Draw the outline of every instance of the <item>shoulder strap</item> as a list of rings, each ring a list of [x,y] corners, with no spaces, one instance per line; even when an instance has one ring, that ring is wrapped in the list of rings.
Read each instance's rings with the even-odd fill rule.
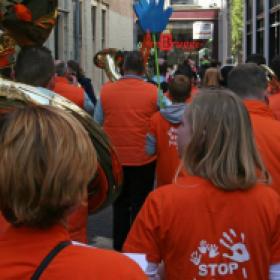
[[[61,242],[52,249],[48,254],[42,261],[31,278],[31,280],[38,280],[40,277],[42,273],[43,273],[50,263],[60,251],[64,250],[63,249],[71,244],[71,241],[64,241],[62,242]]]

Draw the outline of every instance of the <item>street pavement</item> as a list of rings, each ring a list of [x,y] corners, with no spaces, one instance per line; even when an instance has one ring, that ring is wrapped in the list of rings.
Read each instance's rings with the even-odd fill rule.
[[[112,208],[111,206],[104,209],[100,212],[96,214],[90,215],[88,219],[88,236],[89,244],[91,245],[99,248],[112,249]]]

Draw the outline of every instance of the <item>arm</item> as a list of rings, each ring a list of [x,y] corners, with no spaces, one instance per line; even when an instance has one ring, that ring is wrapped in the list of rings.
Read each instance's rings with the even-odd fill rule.
[[[91,101],[86,92],[84,92],[84,107],[83,105],[85,112],[86,110],[89,114],[93,115],[94,111],[94,105]]]
[[[150,133],[149,132],[146,136],[146,145],[145,149],[147,154],[151,156],[155,154],[156,154],[156,138]]]
[[[148,261],[157,264],[161,262],[160,247],[160,234],[161,236],[160,228],[161,230],[160,221],[160,210],[162,207],[159,203],[159,198],[157,195],[157,191],[153,191],[155,192],[150,193],[141,209],[136,218],[128,235],[123,248],[124,252],[137,253],[141,253],[146,255]]]
[[[97,102],[94,114],[94,119],[99,125],[103,125],[104,119],[104,115],[101,102],[100,98]]]

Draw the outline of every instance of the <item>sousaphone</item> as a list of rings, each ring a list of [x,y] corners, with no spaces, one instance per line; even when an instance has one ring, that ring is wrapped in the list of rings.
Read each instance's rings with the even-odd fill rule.
[[[54,106],[62,109],[68,112],[81,122],[87,131],[96,150],[99,164],[96,175],[88,187],[88,208],[90,213],[95,212],[105,207],[114,201],[119,194],[122,182],[122,168],[115,151],[110,142],[107,136],[93,118],[74,103],[63,97],[50,91],[43,91],[29,85],[18,83],[0,78],[0,110],[7,110],[11,108],[22,106],[29,103]],[[6,0],[0,3],[0,28],[21,47],[38,46],[42,45],[48,37],[56,22],[57,12],[57,0],[30,0],[18,1]],[[7,51],[7,46],[2,45],[2,49]]]

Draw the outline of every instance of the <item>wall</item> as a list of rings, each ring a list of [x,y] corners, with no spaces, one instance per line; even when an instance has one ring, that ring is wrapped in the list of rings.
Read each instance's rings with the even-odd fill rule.
[[[59,0],[59,18],[56,29],[51,34],[46,44],[52,51],[55,58],[66,61],[70,59],[78,59],[87,76],[92,79],[96,92],[98,92],[102,84],[106,79],[102,71],[93,65],[93,58],[95,53],[105,48],[112,47],[120,49],[131,50],[133,47],[133,19],[132,0]],[[78,2],[78,7],[72,6]],[[106,21],[102,21],[102,13],[105,20]],[[78,30],[76,35],[74,29]],[[92,14],[95,10],[95,16]]]

